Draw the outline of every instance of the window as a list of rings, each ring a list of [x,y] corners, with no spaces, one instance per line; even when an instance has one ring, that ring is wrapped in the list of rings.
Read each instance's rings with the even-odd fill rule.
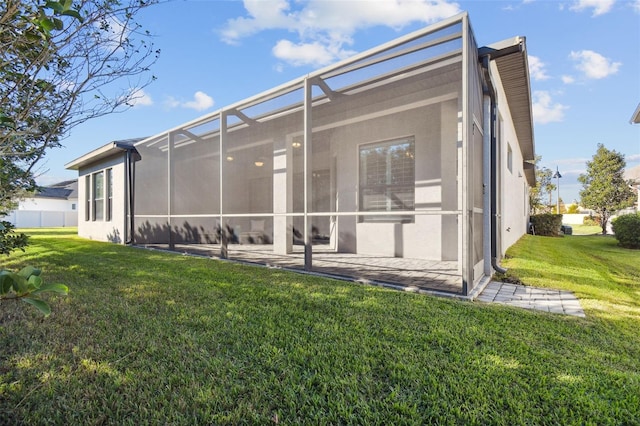
[[[359,211],[406,211],[415,209],[415,154],[413,137],[386,142],[364,145],[360,147],[359,154],[360,177],[359,182]],[[378,222],[392,221],[397,222],[412,222],[414,217],[402,216],[361,216],[359,220],[369,222],[373,221]]]
[[[512,169],[513,163],[513,153],[510,144],[507,144],[507,167],[509,171],[509,172],[513,173],[513,167]]]
[[[110,222],[112,218],[112,206],[113,190],[112,169],[107,169],[106,172],[107,199],[106,217],[105,220]]]
[[[77,204],[73,203],[71,205],[71,210],[76,210],[76,205]]]
[[[94,174],[93,189],[93,201],[94,211],[93,220],[99,221],[103,220],[104,216],[104,172],[99,172]]]
[[[91,220],[91,175],[87,175],[86,177],[85,175],[85,221],[87,221]]]

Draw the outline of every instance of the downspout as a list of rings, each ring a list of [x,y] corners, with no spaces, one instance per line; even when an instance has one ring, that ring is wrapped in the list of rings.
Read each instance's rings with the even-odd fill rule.
[[[508,271],[498,263],[497,254],[497,235],[498,231],[497,226],[497,194],[498,190],[497,185],[497,152],[495,128],[496,118],[496,97],[489,70],[490,55],[488,54],[482,56],[482,66],[485,84],[483,86],[484,103],[483,101],[484,122],[489,124],[484,136],[490,145],[490,209],[491,213],[490,217],[491,239],[490,243],[491,259],[491,267],[497,272],[503,274]]]
[[[125,231],[127,234],[127,239],[125,244],[129,245],[133,244],[134,214],[133,210],[134,196],[133,167],[133,159],[132,152],[129,148],[126,152],[126,170],[127,192],[126,209],[128,216],[128,222]]]

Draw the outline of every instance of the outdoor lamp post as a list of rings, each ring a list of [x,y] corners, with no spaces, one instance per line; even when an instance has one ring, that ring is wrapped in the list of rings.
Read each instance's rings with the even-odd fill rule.
[[[557,179],[557,214],[560,214],[560,197],[559,192],[560,188],[559,179],[562,177],[558,170],[558,166],[555,173],[552,177]]]

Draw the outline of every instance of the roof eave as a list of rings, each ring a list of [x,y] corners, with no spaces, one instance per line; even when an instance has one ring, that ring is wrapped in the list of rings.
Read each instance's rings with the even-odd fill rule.
[[[637,107],[630,120],[630,123],[633,124],[640,124],[640,102]]]
[[[505,94],[524,161],[529,162],[535,162],[535,148],[531,88],[525,37],[518,36],[483,47],[479,49],[479,56],[488,56],[496,64]]]
[[[126,151],[136,151],[135,146],[119,141],[112,141],[64,165],[67,170],[77,170],[91,164],[106,158],[108,158]]]

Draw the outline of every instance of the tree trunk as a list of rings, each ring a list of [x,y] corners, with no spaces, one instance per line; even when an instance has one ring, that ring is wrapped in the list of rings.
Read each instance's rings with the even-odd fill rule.
[[[606,235],[607,225],[609,218],[609,216],[606,211],[604,211],[600,213],[601,215],[601,219],[600,219],[602,231],[602,235]]]

